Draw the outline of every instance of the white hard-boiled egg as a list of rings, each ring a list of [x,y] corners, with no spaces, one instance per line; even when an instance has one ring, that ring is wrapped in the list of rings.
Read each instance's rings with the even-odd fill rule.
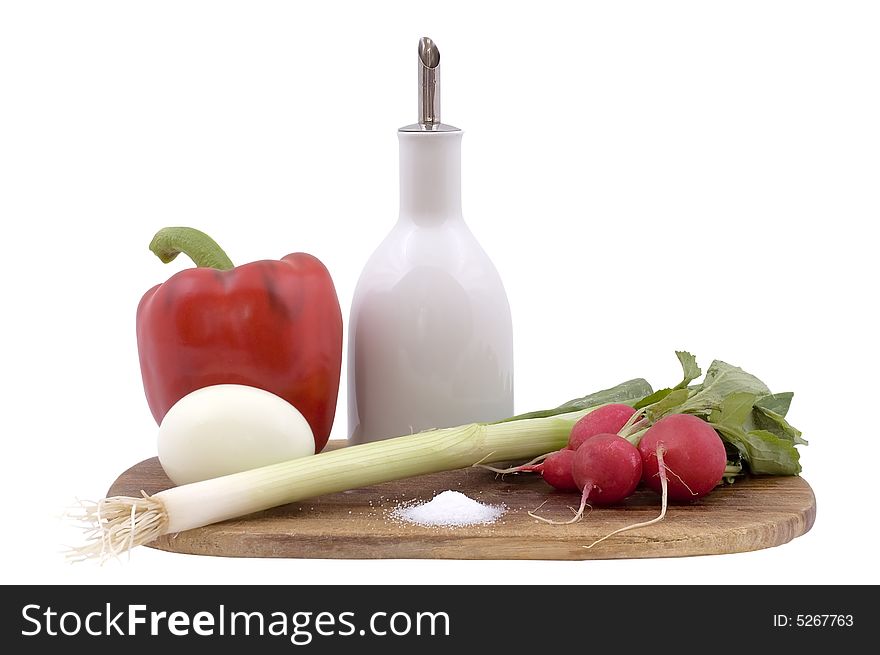
[[[295,407],[275,394],[250,386],[225,384],[201,388],[183,397],[168,411],[159,428],[158,441],[159,460],[169,478],[178,485],[204,480],[314,454],[314,437],[308,422]]]

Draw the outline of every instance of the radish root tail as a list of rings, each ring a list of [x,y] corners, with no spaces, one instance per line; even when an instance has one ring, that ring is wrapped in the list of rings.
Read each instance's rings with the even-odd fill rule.
[[[589,508],[592,512],[592,507],[587,504],[587,498],[590,492],[593,488],[593,485],[587,485],[584,489],[579,507],[572,518],[567,521],[557,521],[539,516],[535,514],[547,501],[543,503],[533,511],[528,512],[529,516],[543,522],[554,525],[568,525],[577,522],[583,518],[585,508]]]
[[[663,457],[665,450],[662,445],[658,445],[656,452],[658,463],[658,472],[661,483],[661,512],[658,516],[651,520],[634,524],[620,528],[600,538],[584,548],[590,549],[605,540],[613,536],[629,530],[645,527],[655,524],[663,520],[666,514],[668,503],[668,479],[666,474],[667,470]]]
[[[153,541],[167,532],[168,518],[166,510],[162,502],[142,492],[142,498],[118,496],[103,499],[95,503],[81,502],[79,512],[72,513],[70,517],[84,524],[86,539],[85,545],[73,548],[67,553],[67,558],[72,561],[81,561],[98,557],[101,561],[129,552],[133,548]]]
[[[481,468],[503,475],[511,473],[528,472],[532,472],[536,470],[535,466],[542,462],[553,453],[546,453],[535,458],[519,466],[511,467],[504,469],[494,467],[481,463],[488,458],[484,458],[471,466]]]

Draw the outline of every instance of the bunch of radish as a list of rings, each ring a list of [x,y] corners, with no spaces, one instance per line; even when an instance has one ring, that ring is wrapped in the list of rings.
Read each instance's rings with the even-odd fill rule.
[[[655,523],[664,518],[669,500],[682,501],[697,499],[707,494],[721,482],[727,463],[727,455],[721,438],[709,424],[697,417],[685,414],[672,414],[660,419],[645,431],[637,447],[621,436],[642,419],[634,408],[621,404],[608,404],[586,415],[573,426],[567,447],[521,466],[507,469],[490,469],[499,473],[538,472],[548,484],[561,491],[581,491],[581,502],[575,516],[565,524],[580,520],[587,504],[607,505],[620,502],[632,494],[641,483],[662,495],[661,514],[653,520],[629,526],[608,535],[599,541],[622,531]],[[531,513],[533,517],[548,522],[557,523]]]

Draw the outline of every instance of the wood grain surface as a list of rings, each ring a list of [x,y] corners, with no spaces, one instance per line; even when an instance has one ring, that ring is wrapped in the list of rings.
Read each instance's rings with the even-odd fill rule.
[[[470,468],[396,481],[315,498],[233,520],[160,538],[149,546],[178,553],[236,557],[338,558],[353,559],[397,558],[574,560],[669,557],[745,552],[781,545],[807,532],[813,524],[816,511],[815,497],[808,483],[800,477],[759,477],[739,481],[691,504],[671,506],[663,523],[619,534],[590,549],[584,546],[618,528],[655,517],[659,511],[659,495],[641,489],[621,506],[595,509],[578,524],[549,526],[527,515],[544,502],[540,515],[566,521],[578,499],[572,494],[554,493],[538,476],[509,474],[502,479],[485,470]],[[495,524],[452,528],[424,527],[396,521],[390,514],[399,504],[409,501],[425,502],[444,490],[457,490],[480,502],[506,506],[507,511]],[[114,482],[107,495],[140,495],[141,490],[152,494],[172,486],[155,457],[131,467]]]

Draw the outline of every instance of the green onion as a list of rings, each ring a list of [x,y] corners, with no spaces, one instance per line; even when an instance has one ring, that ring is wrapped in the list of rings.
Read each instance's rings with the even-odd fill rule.
[[[490,424],[480,423],[441,429],[354,446],[174,488],[140,498],[119,496],[107,498],[85,508],[80,518],[89,524],[88,543],[71,554],[79,558],[116,555],[165,535],[199,527],[317,496],[414,476],[468,467],[478,463],[532,458],[565,446],[574,423],[595,408],[610,402],[636,402],[653,391],[645,380],[633,380],[579,400],[582,406],[591,401],[593,406],[563,413],[571,404],[567,403],[539,418],[518,418]]]

